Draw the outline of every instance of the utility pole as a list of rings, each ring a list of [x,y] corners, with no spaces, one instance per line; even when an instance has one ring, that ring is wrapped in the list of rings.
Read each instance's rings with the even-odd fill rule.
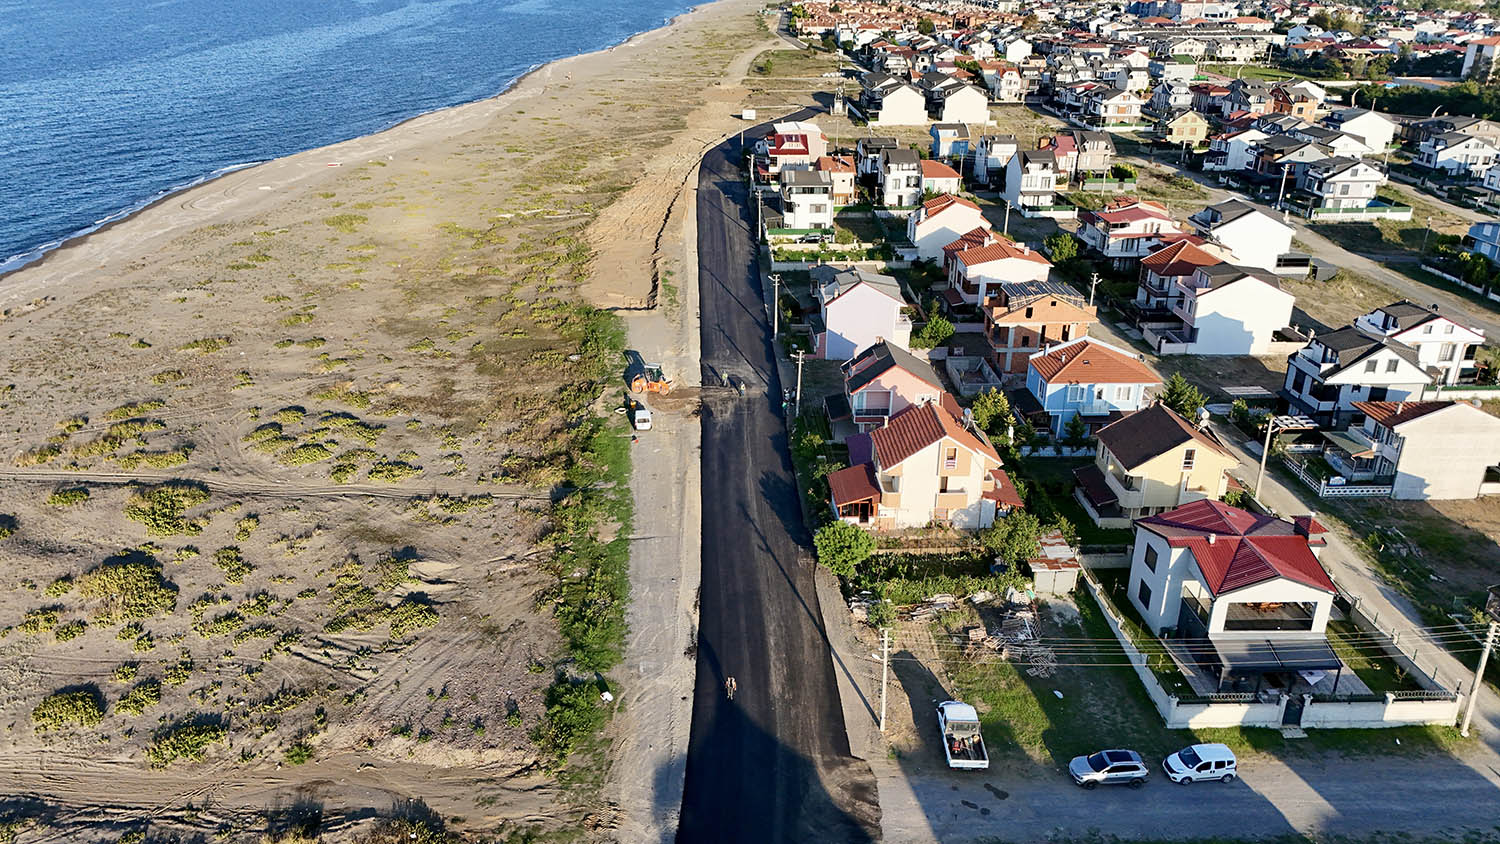
[[[1094,305],[1095,296],[1095,292],[1097,285],[1100,281],[1100,278],[1097,272],[1091,273],[1091,281],[1089,303],[1091,307]]]
[[[1500,584],[1489,588],[1489,595],[1486,605],[1486,610],[1490,617],[1485,643],[1470,691],[1461,728],[1461,736],[1468,737],[1472,717],[1476,702],[1483,685],[1483,677],[1487,662],[1497,640],[1497,631],[1500,631]]]
[[[1283,174],[1280,183],[1276,208],[1284,211],[1283,202],[1284,195],[1287,176],[1289,174],[1290,164],[1283,164]]]
[[[1008,236],[1008,226],[1011,209],[1011,204],[1009,200],[1005,198],[1005,213],[1003,229],[1003,233]]]
[[[889,668],[889,645],[890,627],[881,628],[882,638],[882,673],[880,699],[880,714],[879,729],[883,734],[886,730],[887,691]],[[1491,633],[1493,633],[1495,626],[1492,622]]]
[[[802,373],[805,356],[805,352],[799,349],[794,353],[796,359],[797,369],[794,410],[796,416],[800,416],[800,406],[802,379]]]
[[[1431,227],[1432,216],[1430,214],[1426,219],[1426,229],[1424,229],[1421,251],[1422,254],[1425,254],[1426,246]]]
[[[769,276],[773,282],[773,296],[772,305],[773,327],[773,341],[779,334],[779,286],[781,282],[781,275],[774,273]]]

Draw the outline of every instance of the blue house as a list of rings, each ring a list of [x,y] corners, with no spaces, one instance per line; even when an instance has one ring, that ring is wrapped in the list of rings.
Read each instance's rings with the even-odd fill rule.
[[[1049,418],[1049,428],[1053,435],[1061,437],[1073,416],[1081,416],[1090,434],[1102,427],[1148,405],[1148,392],[1162,384],[1160,377],[1137,355],[1096,339],[1084,337],[1051,347],[1030,357],[1027,372],[1027,389]]]
[[[1500,222],[1481,222],[1473,224],[1469,229],[1467,240],[1472,241],[1468,251],[1483,256],[1494,263],[1500,264]]]
[[[951,123],[935,123],[930,128],[929,133],[931,137],[931,158],[940,160],[952,157],[967,157],[969,150],[969,133],[965,124]]]

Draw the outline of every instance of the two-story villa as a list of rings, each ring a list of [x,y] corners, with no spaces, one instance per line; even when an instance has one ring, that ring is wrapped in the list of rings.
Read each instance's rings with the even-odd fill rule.
[[[1052,267],[1051,262],[1037,251],[1003,237],[992,237],[986,243],[954,252],[948,262],[948,288],[944,295],[950,305],[977,305],[985,303],[990,297],[991,289],[1002,284],[1046,281]]]
[[[1113,201],[1100,210],[1081,212],[1078,234],[1085,243],[1105,256],[1117,267],[1122,266],[1151,254],[1165,242],[1187,233],[1160,203],[1128,198]]]
[[[1033,354],[1028,360],[1026,384],[1028,390],[1049,417],[1049,428],[1054,436],[1062,436],[1073,417],[1081,415],[1088,430],[1096,430],[1148,404],[1148,392],[1161,384],[1159,376],[1136,355],[1100,340],[1082,337]]]
[[[1282,288],[1276,276],[1262,270],[1225,263],[1198,266],[1188,277],[1174,280],[1167,297],[1170,319],[1163,324],[1154,324],[1145,330],[1147,342],[1153,344],[1159,354],[1232,355],[1238,356],[1263,354],[1268,351],[1277,331],[1287,327],[1296,298]]]
[[[1050,281],[1009,282],[989,287],[992,295],[985,300],[982,309],[992,363],[1002,375],[1027,372],[1031,356],[1056,344],[1086,337],[1090,326],[1097,322],[1096,308],[1086,304],[1082,296],[1065,283]]]
[[[1182,291],[1178,288],[1179,282],[1185,287],[1193,274],[1201,267],[1211,266],[1224,262],[1216,247],[1208,244],[1198,245],[1187,238],[1160,247],[1141,261],[1137,293],[1134,300],[1135,308],[1143,320],[1156,319],[1169,319],[1174,305],[1181,302]]]
[[[1332,438],[1323,455],[1333,469],[1349,481],[1370,481],[1391,486],[1391,498],[1403,500],[1438,500],[1469,499],[1500,492],[1500,419],[1467,402],[1438,401],[1384,402],[1357,402],[1354,408],[1365,416],[1362,426],[1352,426],[1343,436]]]
[[[1027,216],[1042,216],[1056,204],[1056,194],[1058,179],[1058,170],[1055,154],[1050,150],[1023,150],[1011,157],[1007,170],[1005,184],[1005,199],[1012,207]]]
[[[1288,357],[1288,367],[1280,395],[1288,401],[1293,411],[1311,417],[1321,425],[1337,428],[1357,420],[1360,414],[1354,407],[1355,402],[1418,399],[1424,388],[1431,384],[1431,377],[1421,363],[1416,349],[1387,337],[1368,334],[1351,325],[1330,333],[1315,336],[1302,348]]]
[[[1463,325],[1438,309],[1437,305],[1423,306],[1403,300],[1376,309],[1355,319],[1354,326],[1368,334],[1384,336],[1417,350],[1419,364],[1429,372],[1436,370],[1442,374],[1433,384],[1450,385],[1472,380],[1476,366],[1475,353],[1485,340],[1484,330]]]
[[[1313,208],[1337,210],[1366,208],[1376,199],[1379,187],[1386,183],[1386,173],[1377,166],[1358,158],[1334,157],[1314,163],[1305,169],[1299,179],[1299,188],[1310,196]]]
[[[889,207],[913,207],[919,203],[922,195],[921,180],[921,160],[917,152],[911,149],[894,149],[881,152],[881,203]]]
[[[834,216],[833,187],[831,174],[817,170],[783,170],[780,180],[780,192],[783,227],[789,229],[832,229]]]
[[[912,325],[905,311],[906,304],[898,282],[893,277],[855,268],[843,269],[825,265],[814,268],[811,272],[815,296],[819,304],[821,329],[813,332],[814,356],[824,359],[844,361],[883,339],[904,348],[908,346]]]
[[[943,392],[940,381],[931,364],[914,356],[903,348],[887,341],[880,341],[868,347],[840,367],[844,377],[844,397],[853,423],[861,433],[883,425],[892,417],[911,406],[937,400]]]
[[[978,205],[967,199],[945,194],[925,201],[917,210],[907,217],[907,239],[916,247],[918,258],[925,260],[937,260],[943,256],[945,247],[956,239],[978,228],[988,230],[990,225],[983,215]]]
[[[1189,217],[1188,221],[1197,235],[1227,248],[1236,263],[1242,266],[1274,271],[1281,256],[1289,252],[1295,228],[1263,212],[1243,200],[1231,199],[1206,207]]]
[[[1192,501],[1205,498],[1222,499],[1229,486],[1229,471],[1238,466],[1238,458],[1204,425],[1189,421],[1158,401],[1105,426],[1096,433],[1097,447],[1094,463],[1075,470],[1075,497],[1098,526],[1110,528],[1128,527],[1133,519],[1166,511]]]

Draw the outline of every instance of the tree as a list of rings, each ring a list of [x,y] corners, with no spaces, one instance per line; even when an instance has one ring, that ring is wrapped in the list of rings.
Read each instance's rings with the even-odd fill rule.
[[[1074,414],[1064,426],[1063,439],[1066,444],[1075,447],[1082,446],[1088,439],[1087,426],[1081,415]]]
[[[1013,567],[1039,554],[1042,527],[1037,517],[1024,510],[1015,510],[1003,519],[995,521],[993,525],[981,532],[979,538],[985,548],[1006,564]]]
[[[917,31],[922,34],[931,35],[935,32],[936,27],[933,21],[924,17],[917,22]]]
[[[875,548],[875,540],[871,535],[853,524],[837,519],[818,530],[813,539],[817,558],[822,565],[835,575],[846,578],[854,576],[858,566],[868,558]]]
[[[979,392],[972,403],[971,410],[975,424],[982,430],[992,435],[1002,432],[1015,421],[1008,398],[1004,392],[995,387]]]
[[[1021,28],[1025,31],[1032,31],[1040,28],[1040,20],[1035,14],[1029,13],[1022,19]]]
[[[1206,398],[1198,389],[1187,382],[1179,372],[1171,376],[1166,383],[1161,399],[1165,405],[1190,422],[1195,422],[1199,412],[1206,403]]]
[[[1066,262],[1076,257],[1078,253],[1077,241],[1074,235],[1065,231],[1059,231],[1044,238],[1044,248],[1054,264]]]
[[[926,323],[911,337],[910,344],[911,348],[918,349],[928,349],[937,347],[948,340],[955,332],[953,325],[945,318],[939,314],[937,302],[934,298],[930,305]]]

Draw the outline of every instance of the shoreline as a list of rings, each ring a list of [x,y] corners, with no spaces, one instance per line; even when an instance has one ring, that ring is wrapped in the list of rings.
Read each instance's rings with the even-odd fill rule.
[[[429,117],[486,103],[493,103],[515,93],[536,76],[549,72],[559,65],[598,55],[606,55],[644,38],[673,29],[687,17],[711,5],[725,0],[708,0],[693,4],[655,26],[635,32],[620,41],[586,52],[569,55],[538,63],[506,82],[498,92],[409,115],[376,130],[271,158],[223,166],[179,186],[165,189],[155,197],[128,204],[97,222],[55,239],[22,250],[3,260],[11,261],[30,255],[34,256],[8,268],[0,269],[0,303],[14,298],[6,286],[16,274],[42,266],[54,256],[143,215],[174,199],[213,185],[232,176],[251,172],[299,157],[391,133]]]

